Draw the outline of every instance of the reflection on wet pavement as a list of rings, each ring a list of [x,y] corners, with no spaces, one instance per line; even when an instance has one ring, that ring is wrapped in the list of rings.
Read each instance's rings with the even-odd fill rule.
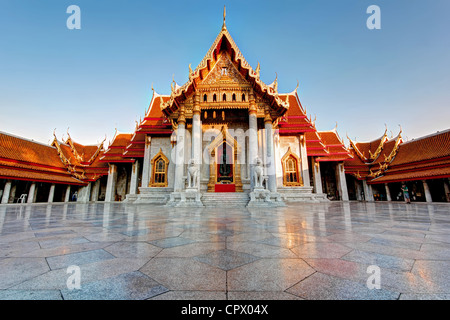
[[[450,299],[450,204],[427,204],[332,202],[324,204],[297,204],[279,208],[233,208],[177,209],[151,205],[119,203],[0,205],[0,299],[277,299]],[[372,265],[380,267],[381,289],[369,289],[367,268]],[[79,266],[80,289],[69,290],[67,268],[72,265]]]

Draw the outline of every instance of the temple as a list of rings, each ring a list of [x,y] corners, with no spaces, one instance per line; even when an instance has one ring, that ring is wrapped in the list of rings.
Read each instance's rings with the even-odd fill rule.
[[[412,191],[413,201],[449,201],[450,153],[450,130],[404,142],[400,131],[396,137],[389,138],[386,131],[381,137],[369,142],[358,142],[350,139],[348,148],[335,129],[327,131],[318,131],[314,120],[308,117],[297,93],[298,82],[293,92],[279,93],[277,78],[268,85],[260,79],[260,64],[254,70],[245,59],[226,28],[225,15],[222,28],[203,59],[196,68],[187,67],[188,81],[182,85],[172,81],[170,95],[159,94],[152,87],[153,95],[145,115],[129,133],[116,132],[108,146],[104,147],[105,139],[100,144],[85,146],[76,142],[69,136],[64,142],[55,137],[49,146],[0,131],[0,193],[1,203],[124,201],[132,203],[151,203],[172,206],[282,206],[291,202],[327,202],[332,200],[387,201],[402,201],[400,190],[401,183],[407,183]]]

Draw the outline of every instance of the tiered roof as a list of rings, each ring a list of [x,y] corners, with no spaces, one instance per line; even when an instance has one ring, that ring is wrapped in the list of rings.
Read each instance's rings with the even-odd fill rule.
[[[30,181],[55,183],[79,185],[84,185],[83,181],[73,176],[62,162],[59,156],[56,147],[43,144],[5,133],[0,132],[0,178],[5,179],[23,180]]]
[[[277,79],[272,84],[268,85],[261,81],[260,77],[259,66],[254,71],[242,54],[226,28],[225,19],[222,28],[212,45],[200,63],[193,72],[189,65],[189,79],[183,86],[172,85],[172,91],[169,100],[160,105],[164,113],[167,117],[177,111],[181,103],[196,90],[196,86],[200,85],[219,60],[221,51],[226,51],[232,62],[240,74],[252,87],[254,91],[260,95],[265,97],[269,103],[271,110],[279,116],[285,114],[289,106],[287,102],[280,97],[277,88]]]
[[[327,154],[323,156],[316,158],[316,161],[342,161],[351,159],[352,157],[349,151],[345,146],[338,134],[336,128],[334,130],[318,132],[318,136],[320,137],[322,142],[326,147]]]
[[[127,151],[127,146],[130,146],[130,141],[134,134],[128,133],[120,133],[116,132],[112,142],[108,147],[99,160],[101,162],[117,163],[126,162],[131,162],[131,163],[135,161],[133,158],[127,157],[123,154]]]

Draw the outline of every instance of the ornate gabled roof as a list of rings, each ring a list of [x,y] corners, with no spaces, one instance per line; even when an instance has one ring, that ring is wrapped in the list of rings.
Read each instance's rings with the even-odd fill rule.
[[[350,147],[354,150],[355,153],[363,162],[368,164],[374,162],[378,157],[382,151],[385,143],[389,140],[387,134],[387,127],[384,134],[379,138],[369,142],[357,142],[352,140],[347,136],[350,143]]]
[[[201,84],[214,67],[221,57],[220,53],[224,51],[228,53],[229,58],[241,75],[253,88],[253,90],[262,95],[268,100],[272,110],[276,110],[279,115],[285,114],[289,107],[285,100],[281,99],[277,91],[277,83],[276,81],[270,85],[265,84],[260,80],[259,73],[259,63],[256,72],[247,62],[228,31],[224,22],[220,32],[204,57],[197,67],[193,71],[189,65],[189,79],[183,86],[172,85],[172,91],[168,100],[161,104],[161,108],[165,115],[169,116],[179,108],[179,104],[194,92],[197,86]]]
[[[86,181],[95,181],[101,176],[107,174],[107,164],[98,161],[103,152],[103,146],[104,140],[98,145],[90,145],[86,146],[73,141],[69,134],[65,142],[60,142],[54,133],[54,139],[51,145],[56,148],[57,154],[59,155],[61,162],[66,168],[68,172],[79,180]]]
[[[387,136],[387,128],[382,137],[371,142],[365,143],[360,142],[356,143],[349,138],[351,149],[350,149],[354,157],[353,160],[349,160],[345,162],[345,170],[350,173],[355,173],[355,171],[361,171],[360,178],[364,178],[373,179],[381,176],[386,172],[397,153],[400,145],[403,142],[401,134],[401,129],[396,138],[389,139]],[[362,156],[361,153],[369,153],[369,157]]]
[[[97,145],[84,145],[77,143],[73,141],[69,133],[67,131],[68,137],[65,142],[65,144],[69,145],[72,153],[78,162],[77,165],[82,166],[90,166],[95,160],[103,149],[103,143],[105,142],[106,138],[101,142]]]

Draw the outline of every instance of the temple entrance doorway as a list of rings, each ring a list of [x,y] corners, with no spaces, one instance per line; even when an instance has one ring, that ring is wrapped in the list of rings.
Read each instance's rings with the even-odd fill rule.
[[[240,171],[240,164],[238,160],[240,156],[241,149],[236,140],[230,135],[229,136],[227,129],[223,127],[220,134],[213,140],[208,148],[211,156],[210,159],[210,177],[208,185],[208,192],[243,192]]]

